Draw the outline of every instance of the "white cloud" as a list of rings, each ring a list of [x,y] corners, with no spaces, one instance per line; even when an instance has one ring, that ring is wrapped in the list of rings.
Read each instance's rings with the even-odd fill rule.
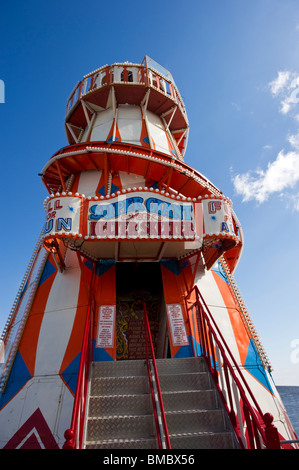
[[[291,135],[288,137],[288,140],[291,146],[297,150],[299,150],[299,131],[297,134]]]
[[[281,102],[281,106],[280,111],[283,115],[289,113],[292,108],[299,102],[299,74],[294,72],[288,71],[279,71],[277,77],[272,81],[269,84],[270,89],[273,96],[280,96]]]
[[[255,172],[249,171],[243,174],[238,174],[232,178],[236,192],[242,196],[242,201],[244,202],[252,200],[255,200],[260,203],[267,201],[270,196],[275,193],[280,193],[285,190],[294,188],[299,181],[299,152],[295,151],[290,151],[285,153],[281,151],[273,162],[269,162],[266,170],[256,170]],[[298,199],[296,206],[299,209]]]
[[[271,195],[278,194],[287,202],[287,206],[291,205],[295,210],[299,212],[299,192],[294,194],[294,189],[299,182],[299,129],[298,132],[288,136],[287,139],[292,149],[288,151],[283,150],[279,152],[275,160],[268,163],[266,170],[260,169],[233,176],[233,182],[236,192],[241,196],[243,202],[254,200],[261,204],[268,200]],[[299,101],[299,74],[289,71],[280,71],[275,79],[269,85],[271,93],[275,97],[280,97],[281,113],[286,114],[290,112]],[[299,116],[298,112],[292,116],[298,127]],[[269,149],[270,145],[265,145],[263,149]]]
[[[241,108],[237,103],[233,102],[231,103],[234,108],[238,110],[236,111],[240,111],[241,109]]]
[[[299,212],[299,193],[296,194],[291,196],[292,201],[293,205],[293,208],[297,211]]]
[[[279,71],[278,74],[277,78],[271,82],[270,83],[269,85],[272,93],[274,95],[276,95],[286,87],[288,82],[289,82],[290,76],[290,72],[288,71]]]

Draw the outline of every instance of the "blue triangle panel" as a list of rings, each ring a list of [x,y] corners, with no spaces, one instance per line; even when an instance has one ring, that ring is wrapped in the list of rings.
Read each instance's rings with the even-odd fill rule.
[[[101,260],[97,263],[95,272],[97,276],[101,276],[105,273],[113,266],[114,266],[115,262],[114,260]]]
[[[215,273],[219,275],[220,279],[221,277],[229,286],[229,282],[220,262],[215,263],[215,264],[212,269]]]
[[[56,269],[53,265],[49,260],[47,260],[40,280],[39,285],[40,287],[55,271],[56,273]]]
[[[97,191],[100,195],[105,196],[105,185],[104,185]]]
[[[94,355],[93,359],[95,362],[110,361],[114,361],[114,360],[110,354],[103,348],[96,348],[95,346],[94,351]]]
[[[61,375],[63,378],[65,382],[73,394],[75,395],[76,390],[78,373],[81,355],[81,353],[79,353],[64,371]]]
[[[251,339],[249,343],[247,354],[244,366],[262,385],[272,393],[273,393],[272,387],[271,387],[267,378],[267,375],[262,364],[252,339]]]
[[[77,380],[79,367],[80,363],[81,353],[79,353],[64,371],[61,375],[63,379],[73,394],[75,395],[77,384]],[[94,354],[93,361],[113,361],[114,359],[102,348],[96,348],[94,340]]]
[[[113,260],[99,260],[96,265],[95,274],[99,277],[101,276],[111,268],[115,263],[115,261]],[[88,260],[87,259],[84,263],[87,268],[91,270],[93,269],[93,265],[92,261]]]
[[[84,263],[85,266],[92,271],[93,267],[93,262],[89,260],[86,260]]]
[[[183,269],[190,265],[190,261],[187,259],[181,261],[181,265]]]
[[[170,260],[162,259],[161,262],[161,264],[173,273],[177,275],[178,276],[180,275],[181,271],[179,264],[180,263],[176,260]]]
[[[111,186],[111,194],[112,194],[119,190],[119,187],[115,185],[112,183]]]
[[[104,196],[106,195],[105,186],[104,184],[97,192],[101,195]],[[112,194],[119,190],[120,188],[112,183],[111,186],[111,194]]]
[[[176,354],[175,354],[174,358],[182,358],[193,357],[193,353],[191,345],[190,344],[185,346],[180,347],[180,348]]]
[[[0,399],[0,409],[6,405],[22,388],[31,377],[31,375],[19,351],[18,351],[15,358],[9,378],[7,384],[3,393]]]
[[[110,143],[115,142],[121,139],[119,139],[119,138],[115,136],[113,139],[113,136],[111,136],[107,141],[107,143]]]

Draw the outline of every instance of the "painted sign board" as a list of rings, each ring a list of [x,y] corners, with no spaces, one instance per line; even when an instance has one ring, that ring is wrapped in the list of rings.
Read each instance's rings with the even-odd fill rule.
[[[61,197],[57,198],[52,198],[48,200],[46,207],[46,223],[44,229],[44,233],[46,236],[59,234],[62,233],[67,233],[71,235],[78,235],[80,230],[81,199],[77,197]]]
[[[44,228],[44,238],[58,237],[79,238],[83,240],[146,240],[157,239],[171,241],[182,241],[195,243],[197,249],[201,247],[205,238],[220,238],[233,237],[237,244],[239,240],[233,220],[232,206],[228,200],[216,198],[209,198],[195,199],[179,197],[171,197],[168,193],[146,190],[135,190],[123,194],[104,196],[87,198],[83,195],[55,195],[47,198],[46,205],[46,222]]]
[[[167,314],[171,336],[173,347],[188,345],[189,343],[186,331],[184,318],[181,305],[179,304],[167,304]]]
[[[203,210],[204,232],[207,235],[212,235],[221,233],[228,235],[235,235],[235,231],[232,216],[232,210],[231,206],[228,202],[224,200],[214,199],[206,199],[202,201]]]
[[[114,346],[115,319],[116,313],[116,307],[113,305],[102,305],[99,310],[98,329],[97,333],[96,346],[98,348],[113,348]]]
[[[88,235],[98,238],[126,238],[130,239],[134,238],[149,239],[158,237],[170,239],[195,239],[197,235],[196,231],[194,207],[192,202],[176,201],[160,194],[153,194],[149,192],[132,192],[134,193],[120,195],[109,200],[101,201],[90,201],[88,209]]]

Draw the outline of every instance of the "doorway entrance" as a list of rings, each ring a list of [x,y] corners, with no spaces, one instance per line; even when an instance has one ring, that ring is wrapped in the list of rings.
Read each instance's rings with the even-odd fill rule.
[[[147,310],[155,354],[156,357],[166,357],[167,349],[167,334],[165,305],[163,293],[163,288],[160,264],[151,262],[124,262],[116,264],[116,360],[129,360],[146,359],[144,320],[144,311],[143,304],[145,301]]]

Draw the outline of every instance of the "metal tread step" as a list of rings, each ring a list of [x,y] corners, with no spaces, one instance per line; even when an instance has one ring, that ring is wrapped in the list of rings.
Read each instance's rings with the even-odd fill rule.
[[[181,409],[218,409],[220,406],[219,402],[219,398],[216,393],[215,389],[208,389],[198,390],[191,390],[171,391],[163,391],[162,394],[163,402],[165,411],[173,411]]]
[[[225,431],[228,429],[226,425],[224,414],[222,409],[218,409],[214,410],[197,410],[187,411],[183,410],[174,412],[165,412],[169,434],[173,434],[191,432],[191,433],[208,431],[213,432],[220,432]]]
[[[130,377],[143,376],[147,377],[147,369],[146,360],[141,360],[131,361],[113,361],[93,362],[91,370],[92,378],[100,377],[104,378],[115,377]]]
[[[111,394],[91,395],[88,397],[93,398],[106,398],[121,397],[130,397],[139,396],[148,395],[146,394],[139,394],[129,393],[125,393],[123,394]],[[172,393],[171,391],[170,393]]]
[[[201,414],[199,413],[206,414],[210,414],[214,412],[220,413],[218,414],[222,413],[222,410],[220,409],[215,408],[211,409],[206,409],[200,408],[190,409],[184,408],[184,409],[168,411],[165,410],[165,414],[168,416],[174,415],[189,414],[195,414],[193,413]]]
[[[95,416],[90,416],[89,415],[88,420],[103,420],[122,419],[131,418],[146,417],[150,416],[152,419],[152,415],[150,414],[144,414],[140,415],[132,414],[128,413],[128,414],[117,415],[113,415]]]
[[[147,376],[130,376],[128,377],[97,377],[92,379],[91,382],[90,391],[91,395],[95,395],[99,396],[104,395],[119,395],[121,390],[121,394],[134,394],[136,395],[141,394],[145,394],[149,392],[149,382]]]
[[[210,389],[212,385],[211,380],[210,374],[207,372],[191,372],[193,373],[171,374],[159,375],[159,380],[162,392],[167,391],[180,391],[199,390],[203,390]]]
[[[205,360],[201,357],[192,357],[190,358],[184,358],[162,359],[156,359],[156,362],[159,376],[162,375],[177,374],[197,372],[208,372],[207,366]]]
[[[152,402],[151,398],[149,394],[138,394],[140,395],[132,394],[125,394],[123,395],[112,395],[90,396],[89,399],[89,409],[88,414],[93,417],[96,416],[108,416],[123,415],[127,413],[131,412],[131,414],[138,415],[152,413]]]
[[[207,432],[185,433],[170,434],[170,438],[171,446],[172,450],[177,449],[233,449],[237,448],[236,444],[230,431],[225,432]]]
[[[200,431],[196,432],[189,432],[173,433],[169,433],[170,438],[179,437],[198,437],[207,436],[226,435],[230,435],[230,431],[217,431],[219,432],[213,431]]]
[[[86,449],[156,449],[158,448],[157,444],[157,440],[155,438],[151,439],[144,439],[141,438],[137,439],[116,439],[96,440],[92,440],[86,441],[85,446]]]
[[[95,417],[89,417],[87,421],[86,438],[87,441],[93,440],[122,439],[128,438],[132,440],[141,439],[155,439],[155,428],[154,419],[152,414],[138,415],[128,415],[123,416]]]
[[[137,361],[122,361],[93,363],[91,376],[88,412],[86,424],[85,448],[104,449],[157,449],[156,432],[146,362],[145,360]],[[203,358],[180,358],[178,359],[157,359],[157,366],[166,417],[172,449],[212,448],[234,448],[236,444],[211,376]]]

